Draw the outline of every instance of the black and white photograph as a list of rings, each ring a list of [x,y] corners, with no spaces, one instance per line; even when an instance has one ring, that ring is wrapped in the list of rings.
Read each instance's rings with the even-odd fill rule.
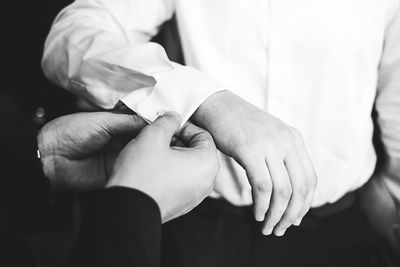
[[[400,267],[400,0],[57,0],[23,1],[10,0],[1,4],[0,155],[0,267]]]

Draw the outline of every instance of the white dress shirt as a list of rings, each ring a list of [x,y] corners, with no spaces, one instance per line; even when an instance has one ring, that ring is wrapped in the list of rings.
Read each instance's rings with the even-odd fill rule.
[[[301,131],[315,167],[319,180],[313,207],[336,201],[345,194],[362,186],[371,176],[375,168],[376,156],[372,142],[373,127],[371,111],[376,98],[383,139],[389,159],[388,182],[399,185],[400,153],[400,29],[399,0],[139,0],[78,0],[58,14],[46,41],[42,66],[47,76],[54,82],[104,108],[112,108],[120,99],[149,122],[154,120],[159,110],[177,110],[186,121],[201,103],[213,93],[225,89],[229,90]],[[251,204],[251,190],[244,171],[236,162],[220,153],[222,165],[213,197],[223,197],[237,206]],[[149,41],[157,32],[160,25],[175,13],[187,67],[169,61],[162,47]]]

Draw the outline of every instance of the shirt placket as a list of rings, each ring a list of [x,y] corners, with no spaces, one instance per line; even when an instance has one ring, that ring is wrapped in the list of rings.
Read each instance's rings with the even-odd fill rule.
[[[284,77],[284,70],[285,54],[284,50],[286,46],[284,36],[288,34],[284,22],[285,19],[289,19],[285,14],[285,7],[289,5],[288,0],[268,0],[268,25],[267,34],[268,38],[267,79],[267,89],[266,110],[273,115],[284,118],[287,114],[286,113],[285,104],[286,94],[283,84],[283,79],[287,79],[290,77]]]
[[[265,3],[266,17],[265,22],[266,20],[265,32],[262,34],[265,36],[265,40],[266,58],[264,84],[265,90],[264,95],[265,99],[264,103],[264,110],[268,110],[269,107],[270,97],[269,98],[271,88],[270,87],[270,72],[271,66],[270,62],[271,54],[271,25],[272,21],[271,14],[271,5],[272,0],[266,0]]]

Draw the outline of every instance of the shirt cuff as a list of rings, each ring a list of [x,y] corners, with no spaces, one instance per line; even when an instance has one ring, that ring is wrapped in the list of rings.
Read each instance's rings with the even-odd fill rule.
[[[145,120],[151,122],[157,119],[159,113],[165,111],[174,111],[179,113],[182,118],[182,125],[187,122],[192,115],[196,110],[208,97],[217,92],[225,90],[223,86],[192,67],[185,66],[173,70],[156,77],[157,82],[147,96],[143,98],[143,91],[134,91],[120,100]],[[136,99],[144,99],[138,103]]]

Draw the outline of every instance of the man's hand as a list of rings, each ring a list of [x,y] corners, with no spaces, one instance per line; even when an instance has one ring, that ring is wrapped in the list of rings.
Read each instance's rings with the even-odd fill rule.
[[[45,175],[49,178],[54,190],[66,190],[83,191],[97,188],[105,186],[110,169],[118,152],[123,148],[123,143],[120,138],[127,136],[134,136],[147,124],[139,117],[134,115],[120,114],[116,114],[108,112],[96,112],[94,113],[80,113],[64,116],[51,121],[42,128],[38,136],[38,144]],[[113,141],[113,148],[110,147],[110,141]],[[120,143],[114,142],[119,139]]]
[[[295,129],[286,124],[228,91],[224,91],[215,94],[208,98],[198,109],[192,117],[193,121],[198,125],[208,130],[212,135],[219,150],[235,159],[246,171],[252,190],[255,217],[257,221],[264,221],[263,234],[267,235],[273,232],[278,236],[283,235],[287,228],[293,224],[299,225],[302,218],[309,210],[315,191],[317,180],[310,158],[305,148],[301,134]]]
[[[143,129],[137,137],[125,146],[116,160],[113,171],[107,186],[123,186],[133,188],[141,191],[152,197],[159,205],[163,223],[188,212],[200,203],[212,190],[219,169],[219,165],[215,146],[211,136],[208,132],[189,123],[184,126],[179,136],[180,140],[184,142],[187,147],[175,147],[170,145],[173,136],[179,132],[181,117],[175,113],[168,112]]]

